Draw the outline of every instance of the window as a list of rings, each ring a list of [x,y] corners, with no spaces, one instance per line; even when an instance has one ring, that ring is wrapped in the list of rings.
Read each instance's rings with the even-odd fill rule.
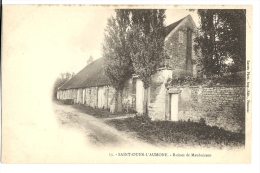
[[[183,43],[183,31],[179,31],[179,43]]]

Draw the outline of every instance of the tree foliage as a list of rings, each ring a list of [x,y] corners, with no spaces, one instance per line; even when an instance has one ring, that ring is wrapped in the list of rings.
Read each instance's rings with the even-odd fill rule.
[[[60,73],[60,74],[59,78],[58,76],[54,84],[53,95],[54,99],[56,97],[59,86],[60,87],[75,75],[73,71],[72,73],[67,72],[65,73]]]
[[[148,9],[146,10],[131,10],[132,17],[131,30],[129,36],[129,40],[131,44],[131,58],[133,62],[134,71],[139,77],[143,81],[145,89],[149,87],[151,82],[151,76],[157,72],[159,66],[160,66],[163,59],[163,55],[165,34],[165,28],[164,24],[165,16],[165,10],[161,9]]]
[[[201,58],[199,60],[202,66],[204,73],[210,75],[215,74],[220,75],[226,71],[232,72],[245,70],[246,50],[245,51],[246,43],[246,23],[245,10],[235,9],[201,9],[197,11],[200,18],[199,35],[195,39],[195,51],[201,54]],[[228,59],[233,62],[232,67],[226,65]]]
[[[116,10],[116,18],[112,17],[108,19],[108,23],[105,32],[105,38],[103,46],[104,68],[105,74],[108,76],[111,83],[116,90],[122,90],[125,81],[130,78],[133,72],[132,61],[130,55],[130,46],[127,40],[127,35],[130,25],[130,15],[129,17],[130,11],[128,10]]]
[[[112,17],[108,19],[107,26],[105,30],[105,37],[103,46],[104,70],[105,73],[108,77],[112,85],[116,89],[115,102],[115,112],[122,112],[122,92],[124,85],[125,81],[131,77],[133,73],[133,68],[132,61],[130,55],[130,46],[127,40],[128,33],[130,25],[130,10],[115,10],[116,14],[116,18]]]
[[[147,89],[150,85],[151,81],[151,76],[156,73],[162,62],[164,51],[163,52],[165,31],[164,23],[165,15],[165,10],[159,10],[153,9],[141,10],[117,9],[116,12],[116,17],[111,17],[108,21],[107,27],[105,31],[105,41],[103,46],[104,68],[105,73],[109,78],[113,87],[117,90],[116,103],[116,111],[120,113],[122,102],[121,94],[126,80],[130,78],[133,73],[137,74],[144,84],[144,88]],[[147,90],[145,90],[146,95],[144,99],[144,109],[147,110]]]

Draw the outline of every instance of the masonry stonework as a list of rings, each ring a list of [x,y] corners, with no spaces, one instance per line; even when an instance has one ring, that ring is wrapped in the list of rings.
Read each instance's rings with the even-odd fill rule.
[[[178,120],[183,120],[187,121],[189,120],[197,122],[204,118],[206,125],[215,126],[231,131],[236,132],[240,132],[244,133],[245,127],[245,86],[215,86],[211,87],[203,86],[192,86],[180,87],[176,86],[178,87],[170,88],[179,91],[178,116]],[[169,104],[165,106],[169,108]]]
[[[170,67],[173,71],[173,78],[177,77],[192,76],[193,76],[193,68],[197,68],[193,66],[193,62],[196,58],[194,49],[193,48],[194,43],[193,39],[195,38],[195,34],[191,20],[188,20],[172,34],[168,36],[165,40],[165,47],[166,55],[167,53],[169,59],[166,60],[166,66]],[[180,34],[182,35],[182,36],[180,41]]]
[[[134,100],[135,102],[134,86],[135,83],[133,83],[133,79],[131,78],[125,82],[122,95],[122,99],[123,109],[125,109],[127,111],[133,110],[134,107],[133,106]]]
[[[109,108],[110,112],[115,112],[115,101],[116,91],[113,87],[109,87],[108,92],[108,98]]]
[[[166,92],[167,88],[166,90],[165,83],[166,83],[168,79],[172,77],[172,71],[170,70],[160,70],[162,71],[158,71],[155,75],[152,76],[152,80],[150,88],[150,100],[148,109],[149,115],[153,120],[164,120],[165,118],[165,108]]]

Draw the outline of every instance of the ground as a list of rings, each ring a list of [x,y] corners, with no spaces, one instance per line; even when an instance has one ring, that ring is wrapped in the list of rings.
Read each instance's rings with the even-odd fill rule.
[[[152,121],[148,116],[136,116],[133,114],[111,114],[109,111],[101,109],[97,109],[83,105],[66,105],[62,102],[55,101],[54,106],[58,121],[62,128],[75,128],[81,131],[86,137],[86,139],[96,146],[114,146],[125,146],[126,144],[132,146],[142,146],[171,147],[192,147],[221,148],[244,147],[245,143],[245,135],[241,133],[236,133],[230,132],[218,127],[214,126],[213,127],[206,125],[204,121],[197,122],[187,121],[189,122],[181,121],[176,122],[170,121]]]
[[[55,103],[53,104],[57,118],[62,128],[73,128],[78,130],[86,136],[86,140],[95,145],[93,146],[112,147],[121,147],[125,145],[129,147],[134,146],[149,146],[151,145],[136,138],[138,136],[134,133],[119,131],[105,123],[109,119],[118,119],[121,117],[113,118],[108,118],[104,119],[96,118],[90,115],[81,112],[80,110],[76,109],[71,105],[59,105]]]
[[[215,150],[214,158],[212,162],[217,163],[214,159],[220,159],[222,163],[230,162],[230,159],[221,156],[226,155],[233,155],[231,156],[238,159],[247,151],[239,148],[222,148],[220,151],[219,148],[207,148],[198,145],[190,147],[188,144],[196,141],[201,142],[208,141],[212,132],[216,132],[213,127],[202,127],[192,123],[178,122],[174,123],[170,122],[149,122],[146,118],[126,116],[98,116],[88,115],[81,110],[76,108],[80,105],[64,105],[58,102],[51,102],[47,100],[45,104],[39,103],[31,107],[33,109],[20,110],[21,115],[17,114],[10,114],[4,118],[2,137],[2,162],[5,163],[146,163],[149,161],[155,163],[159,162],[156,157],[143,157],[138,158],[126,157],[113,157],[112,160],[108,153],[136,153],[165,152],[170,155],[173,152],[184,153],[211,153]],[[243,142],[238,138],[233,138],[242,134],[237,134],[229,133],[220,129],[215,130],[223,132],[222,135],[218,134],[208,142],[213,142],[217,139],[224,139],[224,141],[232,141],[243,146]],[[175,158],[164,159],[165,163],[180,162],[183,160]],[[187,130],[187,125],[193,127]],[[181,140],[187,141],[186,145]],[[201,130],[198,134],[197,128]],[[101,110],[101,113],[108,114]]]
[[[111,160],[109,156],[110,152],[117,153],[127,148],[127,152],[136,151],[143,151],[143,148],[150,148],[151,145],[136,139],[134,134],[116,131],[118,130],[105,124],[106,119],[99,119],[81,112],[70,105],[63,105],[48,101],[46,104],[39,104],[35,106],[29,111],[26,108],[21,117],[19,114],[11,114],[4,119],[2,138],[4,139],[2,143],[2,162],[5,163],[106,163],[121,162],[120,159]]]

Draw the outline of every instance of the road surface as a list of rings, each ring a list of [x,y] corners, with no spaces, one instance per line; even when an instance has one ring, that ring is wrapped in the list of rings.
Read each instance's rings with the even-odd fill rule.
[[[95,146],[102,147],[121,147],[128,146],[126,147],[150,146],[150,145],[137,139],[134,133],[119,131],[112,127],[106,124],[103,119],[99,119],[87,114],[83,113],[69,105],[60,105],[53,103],[54,110],[61,128],[73,129],[77,129],[79,133],[83,133],[86,138],[86,140]]]
[[[2,145],[3,150],[2,155],[2,163],[110,163],[124,161],[119,158],[113,160],[109,157],[109,153],[140,151],[154,146],[152,146],[135,138],[135,135],[125,132],[120,132],[104,123],[105,119],[98,119],[92,116],[80,112],[69,105],[59,105],[55,103],[49,104],[42,104],[29,110],[25,109],[22,115],[10,114],[5,118],[5,122],[3,125],[3,141]]]

